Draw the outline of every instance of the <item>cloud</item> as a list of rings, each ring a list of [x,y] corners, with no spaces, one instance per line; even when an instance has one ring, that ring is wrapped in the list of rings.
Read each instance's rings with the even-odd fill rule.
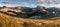
[[[40,4],[40,6],[51,7],[55,7],[59,8],[60,6],[60,4]]]
[[[26,2],[1,2],[4,4],[29,4]]]
[[[27,2],[23,2],[20,4],[29,4]]]
[[[32,3],[37,3],[35,2],[42,4],[58,4],[60,1],[60,0],[29,0],[31,4]]]
[[[51,4],[48,6],[53,7],[60,7],[60,4]]]
[[[1,2],[4,4],[15,4],[12,2]]]
[[[29,4],[26,2],[16,2],[16,4]]]
[[[42,4],[49,4],[53,3],[52,0],[38,0],[36,1]]]
[[[4,4],[20,4],[18,5],[22,4],[24,6],[29,6],[29,3],[32,8],[33,7],[35,7],[37,5],[49,7],[60,7],[60,4],[58,3],[55,2],[57,1],[53,2],[55,0],[29,0],[27,1],[25,0],[21,2],[1,2]],[[32,4],[30,4],[30,3],[31,3]],[[35,3],[35,4],[34,5],[34,3]],[[38,5],[38,3],[39,3],[39,4]]]
[[[24,0],[25,2],[26,3],[22,2],[16,2],[18,3],[10,2],[3,2],[1,3],[8,4],[22,4],[20,3],[24,4],[28,4],[26,2],[34,3],[38,2],[37,3],[39,2],[41,4],[51,4],[52,2],[52,0],[30,0],[26,1]]]

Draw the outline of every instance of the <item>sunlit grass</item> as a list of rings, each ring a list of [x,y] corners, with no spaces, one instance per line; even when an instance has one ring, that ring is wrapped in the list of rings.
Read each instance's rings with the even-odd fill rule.
[[[23,21],[20,21],[21,19],[14,19],[14,18],[4,14],[0,13],[0,27],[60,27],[60,25],[56,25],[52,24],[53,25],[49,24],[44,24],[46,23],[39,25],[37,24],[39,24],[38,21],[35,21],[31,20],[34,22],[30,22],[32,21],[28,19],[24,19]],[[17,22],[18,20],[19,20],[19,22]],[[20,23],[23,22],[25,23]],[[40,22],[40,21],[39,20],[39,22]]]
[[[23,27],[23,25],[22,24],[18,24],[14,18],[13,20],[13,18],[6,15],[0,13],[0,27]]]

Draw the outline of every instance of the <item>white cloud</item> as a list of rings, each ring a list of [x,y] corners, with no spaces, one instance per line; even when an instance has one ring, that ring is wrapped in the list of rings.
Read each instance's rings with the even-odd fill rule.
[[[50,7],[60,7],[60,4],[51,4]]]
[[[60,6],[60,4],[41,4],[41,6],[50,7],[55,7],[59,8]]]
[[[26,2],[1,2],[4,4],[29,4]]]
[[[38,6],[42,6],[49,7],[55,7],[59,8],[60,6],[60,4],[38,4]]]
[[[21,2],[21,4],[29,4],[26,2]]]
[[[37,2],[40,2],[42,4],[52,4],[53,2],[53,0],[37,0]]]
[[[37,0],[37,2],[42,2],[42,4],[38,4],[41,6],[50,7],[60,7],[60,3],[55,3],[51,0]],[[47,1],[48,1],[48,2],[47,3]]]

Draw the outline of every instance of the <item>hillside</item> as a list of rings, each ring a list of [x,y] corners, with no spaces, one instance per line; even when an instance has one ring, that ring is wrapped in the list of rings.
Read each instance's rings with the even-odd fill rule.
[[[55,20],[51,19],[31,19],[19,18],[6,15],[7,14],[0,13],[0,27],[46,27],[44,26],[49,27],[56,27],[54,26],[60,27],[60,19],[53,19]]]
[[[0,13],[0,27],[23,27],[23,25],[18,23],[17,23],[16,19],[15,19],[4,14]]]

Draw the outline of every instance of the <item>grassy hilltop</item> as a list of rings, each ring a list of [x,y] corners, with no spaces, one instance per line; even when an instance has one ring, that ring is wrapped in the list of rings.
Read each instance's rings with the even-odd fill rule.
[[[0,14],[0,27],[23,27],[23,25],[18,23],[17,23],[16,19],[13,19],[13,18],[1,13]]]
[[[60,23],[59,25],[60,21],[60,20],[51,20],[43,19],[39,20],[35,19],[37,20],[30,19],[18,18],[6,15],[7,14],[0,13],[0,27],[60,27]]]

